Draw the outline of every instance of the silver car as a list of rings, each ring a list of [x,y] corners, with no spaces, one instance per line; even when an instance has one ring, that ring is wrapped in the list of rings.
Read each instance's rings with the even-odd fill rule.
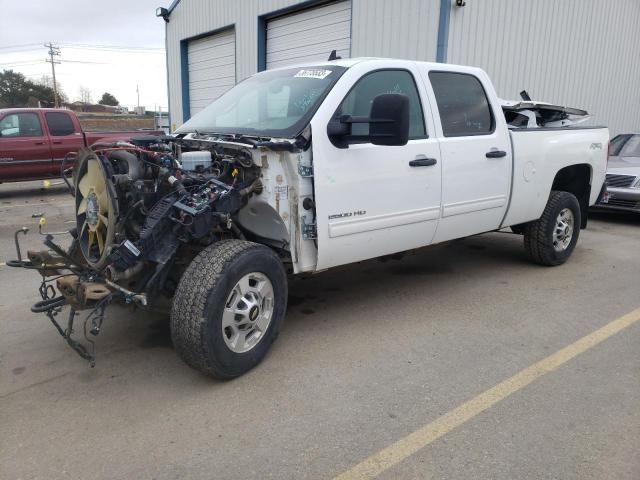
[[[640,212],[640,134],[622,134],[613,138],[610,143],[610,149],[606,180],[607,189],[596,208]]]

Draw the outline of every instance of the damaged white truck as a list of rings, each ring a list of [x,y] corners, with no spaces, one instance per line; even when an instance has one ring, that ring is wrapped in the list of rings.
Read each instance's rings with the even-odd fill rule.
[[[73,332],[78,311],[84,310],[84,337],[99,334],[108,304],[122,302],[144,308],[157,306],[171,298],[171,333],[176,352],[192,367],[225,380],[243,374],[261,361],[280,331],[287,308],[287,278],[507,227],[524,236],[525,253],[537,264],[558,265],[568,260],[587,221],[587,208],[595,203],[603,188],[609,136],[607,128],[567,126],[580,111],[529,102],[502,104],[484,70],[469,67],[388,59],[348,59],[265,71],[246,79],[185,123],[172,138],[151,137],[96,145],[79,153],[72,170],[77,222],[70,249],[62,249],[51,235],[45,241],[47,249],[9,263],[41,272],[41,300],[31,310],[45,313],[72,347],[93,363],[94,351]],[[69,307],[67,324],[60,323],[57,316]]]

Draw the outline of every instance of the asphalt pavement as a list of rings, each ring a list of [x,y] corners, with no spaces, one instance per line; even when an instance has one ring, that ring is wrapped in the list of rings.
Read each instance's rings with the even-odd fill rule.
[[[0,264],[0,479],[305,479],[360,478],[356,466],[373,458],[383,479],[639,479],[640,471],[640,323],[640,293],[640,216],[597,214],[581,234],[578,246],[568,264],[552,269],[529,264],[523,254],[522,237],[505,233],[491,233],[428,248],[398,261],[367,261],[291,282],[290,303],[282,333],[263,363],[243,377],[229,382],[214,381],[185,366],[173,352],[165,315],[113,307],[96,339],[97,365],[92,369],[68,348],[44,316],[31,313],[28,307],[37,300],[38,275]],[[38,249],[41,242],[34,213],[47,217],[46,231],[64,230],[73,225],[73,200],[59,184],[43,191],[40,182],[0,185],[0,263],[15,257],[12,232],[24,225],[31,227],[24,246]],[[618,331],[609,327],[622,318],[627,321]],[[605,331],[596,343],[586,341],[599,331]],[[533,367],[538,376],[526,377]]]

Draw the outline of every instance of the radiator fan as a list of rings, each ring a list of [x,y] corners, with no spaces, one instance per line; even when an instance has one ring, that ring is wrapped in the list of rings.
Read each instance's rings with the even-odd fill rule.
[[[105,265],[114,237],[117,212],[115,201],[115,193],[103,164],[96,154],[89,150],[83,150],[80,155],[74,169],[77,229],[79,246],[86,261],[94,269],[102,269]]]

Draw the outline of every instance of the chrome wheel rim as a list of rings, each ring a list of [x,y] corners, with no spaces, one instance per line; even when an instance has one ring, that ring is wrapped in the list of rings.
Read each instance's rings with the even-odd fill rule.
[[[256,347],[266,334],[273,316],[275,302],[273,286],[269,279],[262,273],[254,272],[243,276],[232,289],[226,301],[222,316],[222,333],[225,343],[229,349],[235,353],[245,353]]]
[[[565,208],[557,215],[556,222],[553,233],[553,246],[556,252],[564,252],[569,246],[573,237],[574,227],[574,216],[572,211],[568,208]]]

